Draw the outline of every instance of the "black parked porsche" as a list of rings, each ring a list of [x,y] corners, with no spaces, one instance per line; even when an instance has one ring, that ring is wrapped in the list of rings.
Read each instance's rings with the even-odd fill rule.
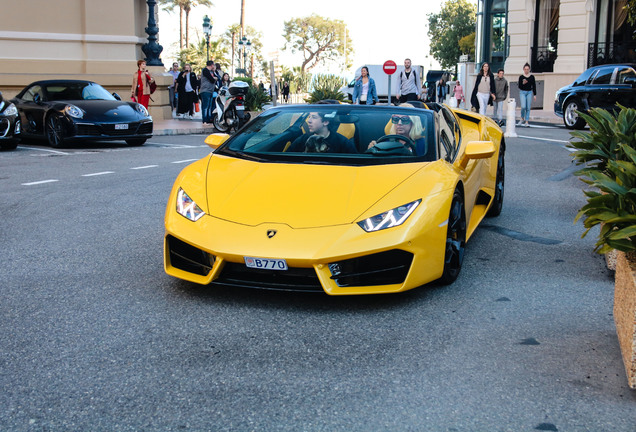
[[[3,99],[1,91],[0,93],[0,150],[12,150],[16,148],[20,139],[20,122],[18,118],[18,112],[14,104],[9,101]]]
[[[116,93],[111,94],[99,84],[90,81],[76,80],[49,80],[35,82],[23,89],[12,101],[18,109],[22,125],[22,138],[46,138],[52,147],[62,147],[65,142],[76,140],[125,140],[128,145],[135,146],[143,145],[146,140],[152,136],[153,122],[145,107],[135,102],[122,101]]]

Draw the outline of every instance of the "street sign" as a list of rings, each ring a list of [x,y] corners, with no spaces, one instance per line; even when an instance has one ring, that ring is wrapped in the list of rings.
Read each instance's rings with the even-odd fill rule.
[[[387,75],[391,75],[395,73],[397,69],[397,66],[395,62],[391,60],[387,60],[383,65],[383,70]]]

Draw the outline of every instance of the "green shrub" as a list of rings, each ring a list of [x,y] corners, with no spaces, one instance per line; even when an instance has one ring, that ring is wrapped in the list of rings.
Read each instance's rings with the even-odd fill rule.
[[[346,81],[344,78],[333,75],[327,75],[319,74],[314,77],[312,84],[313,90],[305,101],[309,103],[315,103],[321,100],[328,99],[338,100],[342,102],[347,101],[347,97],[339,89],[344,85]]]
[[[271,97],[256,86],[250,86],[246,95],[245,100],[245,104],[248,111],[261,111],[264,104],[271,101]]]
[[[594,227],[600,224],[601,228],[595,250],[600,253],[605,253],[612,249],[628,252],[636,251],[636,110],[620,106],[617,115],[602,109],[593,108],[588,114],[578,113],[589,124],[590,132],[575,131],[570,134],[580,141],[572,141],[569,146],[576,150],[572,155],[575,161],[586,166],[575,173],[584,182],[592,186],[592,190],[586,190],[587,204],[581,208],[576,217],[575,222],[582,218],[585,229],[583,237]]]

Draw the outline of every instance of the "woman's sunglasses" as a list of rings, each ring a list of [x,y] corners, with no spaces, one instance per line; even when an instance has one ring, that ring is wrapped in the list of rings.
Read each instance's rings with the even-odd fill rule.
[[[403,125],[410,124],[411,122],[411,120],[409,116],[399,116],[395,115],[391,117],[392,123],[397,124],[401,121]]]

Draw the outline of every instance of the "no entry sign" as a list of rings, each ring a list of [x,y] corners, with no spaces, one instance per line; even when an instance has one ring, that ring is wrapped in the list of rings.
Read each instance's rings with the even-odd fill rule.
[[[391,75],[395,73],[397,69],[397,66],[395,62],[391,60],[387,60],[383,65],[383,70],[386,74]]]

